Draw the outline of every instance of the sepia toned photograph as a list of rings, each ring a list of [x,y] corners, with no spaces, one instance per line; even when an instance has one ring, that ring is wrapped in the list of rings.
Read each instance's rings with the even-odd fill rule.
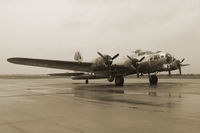
[[[200,133],[200,128],[200,40],[200,0],[194,0],[75,0],[0,0],[0,105],[0,133]]]

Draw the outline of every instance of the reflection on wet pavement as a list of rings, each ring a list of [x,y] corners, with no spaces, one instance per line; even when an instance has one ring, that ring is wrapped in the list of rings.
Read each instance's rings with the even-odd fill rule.
[[[131,83],[128,84],[123,87],[115,87],[114,85],[96,84],[87,85],[83,84],[79,84],[79,85],[74,87],[74,96],[77,97],[102,101],[105,102],[116,102],[129,104],[136,105],[155,106],[166,107],[171,107],[178,102],[174,103],[175,100],[180,101],[179,98],[180,98],[179,94],[180,94],[179,90],[176,90],[177,86],[183,86],[179,83],[171,83],[165,82],[167,83],[160,83],[160,85],[156,86],[151,86],[150,87],[148,83],[135,83],[131,84]]]
[[[73,81],[69,79],[20,79],[4,80],[0,79],[0,129],[5,128],[4,131],[8,131],[14,127],[7,123],[10,123],[16,127],[17,132],[31,132],[38,128],[38,132],[57,132],[61,131],[66,132],[113,132],[150,132],[186,132],[199,132],[200,114],[200,88],[200,79],[160,79],[158,86],[149,86],[148,81],[143,79],[126,79],[125,85],[122,87],[116,87],[113,83],[109,83],[103,80],[90,81],[89,85],[81,81]],[[33,127],[34,124],[37,128]],[[3,127],[5,124],[7,127]]]

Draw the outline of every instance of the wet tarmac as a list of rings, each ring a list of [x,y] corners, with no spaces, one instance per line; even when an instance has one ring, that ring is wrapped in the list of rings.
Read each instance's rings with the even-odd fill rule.
[[[141,133],[147,132],[148,133],[179,133],[199,133],[200,129],[200,79],[159,79],[159,83],[158,86],[149,86],[147,79],[125,79],[125,86],[121,87],[116,87],[115,85],[104,80],[99,80],[89,81],[90,83],[85,85],[83,81],[72,81],[71,79],[59,78],[41,79],[0,79],[0,132],[5,133],[89,133],[134,133],[132,132]]]

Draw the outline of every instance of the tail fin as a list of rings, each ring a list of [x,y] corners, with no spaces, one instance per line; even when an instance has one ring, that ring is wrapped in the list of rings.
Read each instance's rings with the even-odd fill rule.
[[[75,52],[74,56],[74,60],[80,62],[84,61],[83,60],[82,56],[78,50],[77,52]]]

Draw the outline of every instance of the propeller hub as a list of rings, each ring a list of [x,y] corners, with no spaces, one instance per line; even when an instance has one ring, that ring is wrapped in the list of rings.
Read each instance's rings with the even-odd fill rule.
[[[113,60],[111,56],[107,55],[105,55],[104,58],[104,63],[107,65],[111,65],[113,62]]]
[[[134,59],[133,58],[132,63],[134,67],[138,67],[138,59]]]

